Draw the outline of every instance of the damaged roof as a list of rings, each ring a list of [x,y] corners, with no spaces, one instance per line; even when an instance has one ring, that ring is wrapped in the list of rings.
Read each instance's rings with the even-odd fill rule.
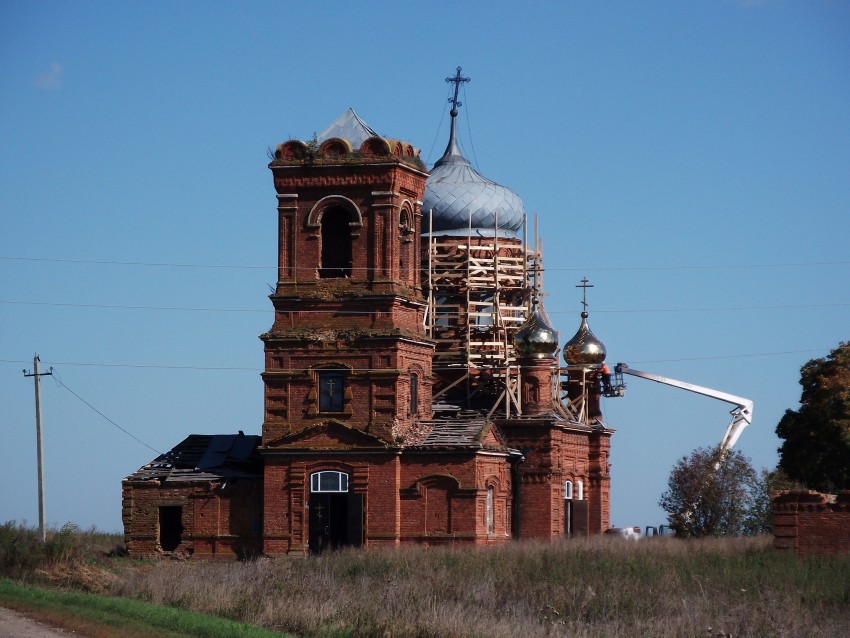
[[[161,455],[126,478],[125,481],[137,481],[158,480],[162,482],[196,482],[209,481],[227,478],[259,478],[262,474],[262,468],[259,456],[256,452],[262,437],[254,435],[246,435],[240,431],[238,434],[220,435],[190,435],[171,450]]]
[[[503,441],[500,433],[490,420],[482,418],[468,418],[445,420],[419,421],[420,426],[425,426],[423,434],[415,443],[411,442],[405,448],[406,452],[420,452],[462,450],[466,451],[487,449],[503,452],[510,451]]]

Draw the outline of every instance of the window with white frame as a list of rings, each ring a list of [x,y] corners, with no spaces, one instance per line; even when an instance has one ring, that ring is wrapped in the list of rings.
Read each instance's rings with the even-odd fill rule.
[[[576,486],[576,500],[583,500],[584,495],[583,492],[583,482],[582,480],[578,480]]]
[[[348,480],[348,474],[337,471],[321,471],[312,473],[310,483],[310,491],[313,493],[344,493],[349,491]]]
[[[573,482],[569,480],[564,482],[564,500],[571,500],[573,497]]]

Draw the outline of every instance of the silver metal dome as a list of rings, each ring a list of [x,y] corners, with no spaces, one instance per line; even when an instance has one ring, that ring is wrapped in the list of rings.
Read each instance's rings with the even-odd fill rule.
[[[553,358],[558,346],[558,332],[551,327],[546,320],[537,301],[535,299],[533,309],[523,324],[514,336],[514,346],[518,357],[541,359],[546,358]]]
[[[586,365],[599,364],[605,361],[607,354],[605,346],[591,331],[587,322],[588,312],[581,312],[582,321],[578,331],[565,345],[563,351],[563,358],[568,365]]]
[[[461,153],[456,141],[456,110],[452,109],[450,140],[443,156],[436,162],[427,179],[422,208],[424,216],[423,232],[428,233],[427,215],[432,211],[433,234],[437,236],[467,236],[470,232],[470,218],[472,236],[494,237],[498,222],[498,236],[503,237],[517,237],[517,232],[522,226],[525,215],[523,202],[513,191],[479,174]]]

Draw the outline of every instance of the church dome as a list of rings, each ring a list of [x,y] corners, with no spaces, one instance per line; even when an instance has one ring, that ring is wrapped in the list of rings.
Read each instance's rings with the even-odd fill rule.
[[[603,363],[607,354],[605,346],[591,331],[587,322],[588,313],[585,311],[581,313],[582,321],[577,333],[564,346],[563,355],[565,362],[569,365],[590,365]]]
[[[537,301],[535,299],[533,310],[513,338],[514,346],[518,357],[540,359],[553,357],[558,347],[558,332],[551,327],[546,320]]]
[[[451,112],[452,117],[450,139],[444,155],[436,162],[427,179],[422,208],[424,216],[423,232],[427,233],[427,214],[432,213],[432,231],[435,236],[467,236],[471,232],[473,236],[494,237],[497,223],[499,237],[517,237],[517,232],[523,225],[525,214],[523,202],[517,194],[478,173],[461,153],[456,141],[456,122],[457,110],[453,108]]]

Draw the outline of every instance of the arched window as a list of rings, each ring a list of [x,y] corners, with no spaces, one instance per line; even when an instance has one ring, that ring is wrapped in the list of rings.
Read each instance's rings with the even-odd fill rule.
[[[583,497],[584,497],[583,490],[583,482],[582,480],[578,480],[576,486],[576,500],[584,500]]]
[[[333,278],[350,277],[352,272],[352,239],[350,225],[350,213],[342,207],[333,207],[324,211],[321,218],[321,264],[319,272],[320,278]]]
[[[571,500],[573,497],[573,481],[565,481],[564,486],[564,500]]]
[[[348,474],[337,471],[320,471],[312,474],[310,478],[310,489],[311,493],[343,493],[349,491],[348,484]]]
[[[401,281],[411,285],[415,282],[415,275],[414,270],[415,266],[414,251],[415,245],[413,239],[414,228],[410,211],[406,208],[402,208],[399,214],[399,229],[400,233],[399,256],[399,276]]]

